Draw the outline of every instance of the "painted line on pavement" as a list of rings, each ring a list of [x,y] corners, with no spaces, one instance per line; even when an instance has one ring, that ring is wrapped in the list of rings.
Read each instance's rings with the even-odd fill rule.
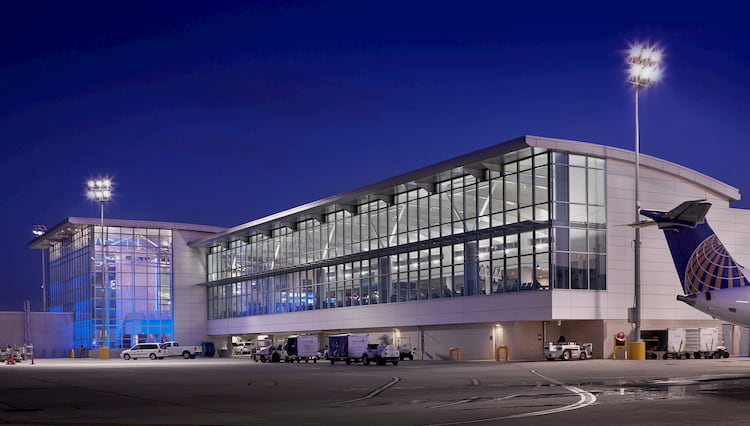
[[[467,399],[465,399],[448,403],[427,407],[432,409],[435,408],[441,408],[461,404],[473,402],[479,399],[479,396],[474,396]]]
[[[546,415],[583,408],[596,402],[596,396],[575,386],[569,385],[551,378],[545,376],[535,370],[531,370],[531,373],[536,375],[550,382],[558,385],[578,395],[580,398],[578,402],[561,407],[550,409],[508,416],[503,418],[509,419],[514,418],[522,418],[526,417]]]
[[[569,385],[551,378],[545,376],[535,370],[531,370],[530,372],[552,383],[560,386],[581,397],[577,402],[561,407],[530,412],[513,415],[453,422],[424,425],[426,426],[443,426],[480,423],[509,419],[513,419],[545,415],[568,411],[583,408],[596,402],[596,396],[575,386]],[[509,398],[515,395],[507,397]]]
[[[334,406],[343,405],[372,398],[378,395],[389,388],[397,383],[401,380],[400,377],[394,376],[391,381],[361,397],[349,400],[331,404],[327,405]]]

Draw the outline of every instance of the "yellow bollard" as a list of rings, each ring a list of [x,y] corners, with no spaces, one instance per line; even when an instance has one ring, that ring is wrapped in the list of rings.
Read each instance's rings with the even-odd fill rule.
[[[453,360],[453,356],[454,350],[457,354],[457,361],[461,361],[461,353],[459,348],[457,347],[451,347],[449,351],[449,359],[452,360]]]
[[[646,343],[642,342],[635,341],[630,343],[630,358],[633,360],[645,360],[646,350],[645,351]]]
[[[70,358],[75,358],[75,351],[76,350],[72,349],[70,351]]]
[[[500,353],[503,349],[505,352],[505,361],[509,361],[510,359],[510,354],[509,350],[507,346],[501,345],[496,350],[495,355],[495,359],[496,361],[500,361]]]

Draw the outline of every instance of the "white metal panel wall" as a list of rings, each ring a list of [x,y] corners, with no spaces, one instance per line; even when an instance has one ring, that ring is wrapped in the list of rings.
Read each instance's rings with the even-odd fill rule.
[[[249,333],[299,332],[313,330],[359,329],[383,327],[389,328],[398,327],[477,323],[536,320],[550,317],[552,292],[537,291],[515,294],[463,297],[425,301],[369,305],[343,308],[213,320],[208,321],[208,334],[216,336]]]
[[[207,234],[197,232],[174,230],[173,235],[173,297],[175,340],[185,345],[196,345],[208,340],[207,287],[198,284],[204,283],[207,275],[206,261],[207,257],[204,249],[188,248],[187,242],[204,236]]]

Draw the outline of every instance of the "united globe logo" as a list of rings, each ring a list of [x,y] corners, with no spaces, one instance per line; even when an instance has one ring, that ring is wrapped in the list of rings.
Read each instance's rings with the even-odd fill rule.
[[[694,251],[687,264],[685,272],[685,289],[687,295],[714,289],[745,286],[747,282],[743,273],[728,253],[724,246],[715,235],[711,235],[702,242]]]

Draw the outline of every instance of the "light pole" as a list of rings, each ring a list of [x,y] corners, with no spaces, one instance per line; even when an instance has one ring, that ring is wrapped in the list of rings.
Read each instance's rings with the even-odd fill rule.
[[[639,186],[640,177],[639,142],[639,89],[653,86],[659,78],[661,74],[660,66],[662,57],[661,51],[648,44],[635,44],[629,49],[627,63],[630,64],[628,82],[634,86],[635,102],[635,216],[634,224],[639,222],[640,201]],[[634,257],[634,305],[633,321],[635,325],[635,341],[641,341],[641,309],[640,254],[640,227],[636,225],[635,230]]]
[[[87,181],[87,198],[100,203],[101,221],[100,225],[101,233],[101,240],[102,252],[101,256],[102,282],[102,315],[101,348],[108,348],[107,336],[108,326],[108,308],[107,304],[108,300],[107,294],[106,275],[106,240],[104,224],[104,203],[112,199],[112,181],[108,178],[99,178]]]
[[[42,281],[41,285],[43,306],[43,312],[47,312],[46,291],[46,276],[45,253],[46,249],[41,249],[42,275]],[[32,232],[36,237],[40,237],[42,235],[47,232],[47,228],[45,224],[32,224]]]

